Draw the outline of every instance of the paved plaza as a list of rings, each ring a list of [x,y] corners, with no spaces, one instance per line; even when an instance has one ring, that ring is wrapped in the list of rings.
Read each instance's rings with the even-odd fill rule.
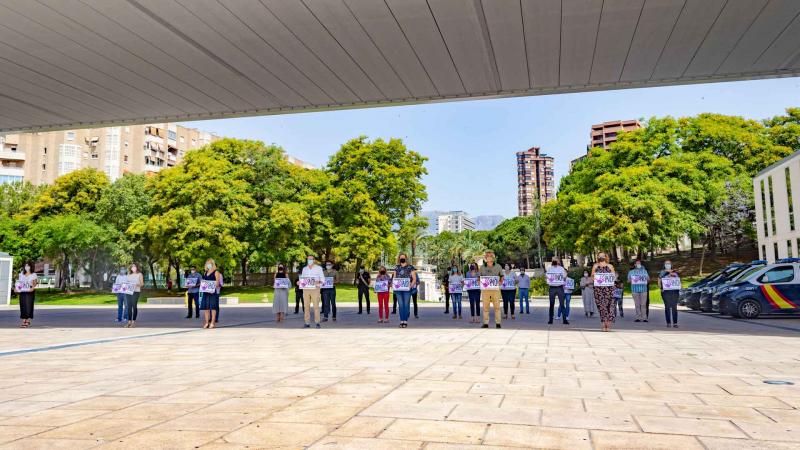
[[[290,315],[288,323],[275,325],[270,308],[262,306],[223,307],[221,329],[201,330],[196,319],[183,319],[183,308],[142,306],[137,329],[121,329],[113,321],[115,309],[82,307],[38,308],[33,329],[17,329],[15,308],[0,309],[0,448],[41,449],[78,448],[178,448],[226,449],[247,448],[353,448],[376,449],[555,448],[790,449],[800,444],[800,319],[764,319],[750,323],[682,312],[680,329],[665,328],[662,309],[652,308],[650,323],[633,323],[632,308],[613,333],[599,333],[599,319],[585,319],[580,308],[573,308],[572,325],[546,325],[546,311],[539,299],[533,314],[505,321],[502,329],[485,329],[444,316],[440,305],[425,305],[407,329],[398,329],[396,315],[390,325],[377,325],[377,315],[357,315],[353,305],[342,305],[338,323],[325,323],[322,330],[301,329],[301,315]],[[764,384],[764,380],[795,381],[797,385]]]

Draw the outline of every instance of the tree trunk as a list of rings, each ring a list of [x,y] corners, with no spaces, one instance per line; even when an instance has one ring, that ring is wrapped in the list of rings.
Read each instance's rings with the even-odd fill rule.
[[[353,284],[356,285],[358,284],[358,271],[361,267],[362,261],[361,257],[357,257],[354,277]]]
[[[675,245],[676,255],[680,255],[679,241],[676,238],[675,243]]]
[[[153,289],[156,290],[157,288],[157,284],[155,274],[154,263],[155,262],[151,259],[149,257],[147,261],[150,272],[152,283]]]
[[[181,283],[181,279],[180,262],[177,258],[174,263],[176,272],[176,286],[175,286],[177,290],[180,290]]]
[[[692,257],[694,257],[694,241],[693,237],[690,237],[689,255]]]
[[[704,261],[706,247],[706,243],[704,240],[701,247],[701,255],[698,276],[702,276],[702,273]]]
[[[247,278],[247,257],[243,257],[241,260],[241,271],[242,275],[241,280],[241,284],[242,286],[246,286],[248,285]]]

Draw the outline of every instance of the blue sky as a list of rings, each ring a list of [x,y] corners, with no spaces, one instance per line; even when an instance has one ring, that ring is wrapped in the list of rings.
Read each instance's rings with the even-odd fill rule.
[[[429,173],[425,178],[429,197],[424,210],[464,210],[473,215],[498,214],[508,217],[516,216],[516,177],[515,152],[536,146],[555,158],[556,177],[560,180],[569,170],[569,161],[585,153],[591,125],[605,121],[667,115],[684,116],[707,112],[737,115],[758,119],[782,113],[787,106],[800,106],[800,78],[779,79],[555,95],[506,99],[461,101],[443,103],[191,122],[186,125],[227,136],[259,140],[280,145],[291,155],[321,167],[346,140],[363,134],[373,138],[401,137],[408,146],[429,158],[426,164]]]

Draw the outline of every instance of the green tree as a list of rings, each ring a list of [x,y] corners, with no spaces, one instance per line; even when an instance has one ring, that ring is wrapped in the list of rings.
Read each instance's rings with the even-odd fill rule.
[[[46,215],[69,214],[93,214],[96,210],[99,201],[110,184],[108,178],[104,173],[92,168],[87,168],[71,172],[56,179],[53,185],[48,186],[38,197],[32,208],[33,214],[37,217]]]

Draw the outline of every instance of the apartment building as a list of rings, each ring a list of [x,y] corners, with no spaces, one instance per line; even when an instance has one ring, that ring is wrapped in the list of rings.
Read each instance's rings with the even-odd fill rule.
[[[757,237],[760,258],[772,263],[781,258],[794,257],[800,256],[800,219],[797,215],[799,205],[794,204],[795,199],[800,200],[800,150],[764,169],[753,178]]]
[[[24,169],[26,157],[25,153],[20,150],[16,139],[12,138],[8,140],[5,136],[0,136],[0,184],[5,183],[10,183],[24,180]]]
[[[518,178],[518,216],[525,216],[532,215],[538,199],[540,204],[544,204],[555,198],[554,181],[554,159],[541,152],[540,147],[533,147],[527,150],[516,153]]]
[[[638,129],[643,127],[638,120],[618,120],[596,124],[591,126],[590,141],[589,148],[600,148],[607,149],[612,143],[616,141],[619,133]]]
[[[441,233],[446,231],[456,233],[468,230],[473,231],[475,230],[475,221],[467,215],[465,211],[452,211],[447,213],[438,215],[436,220],[438,233]]]

